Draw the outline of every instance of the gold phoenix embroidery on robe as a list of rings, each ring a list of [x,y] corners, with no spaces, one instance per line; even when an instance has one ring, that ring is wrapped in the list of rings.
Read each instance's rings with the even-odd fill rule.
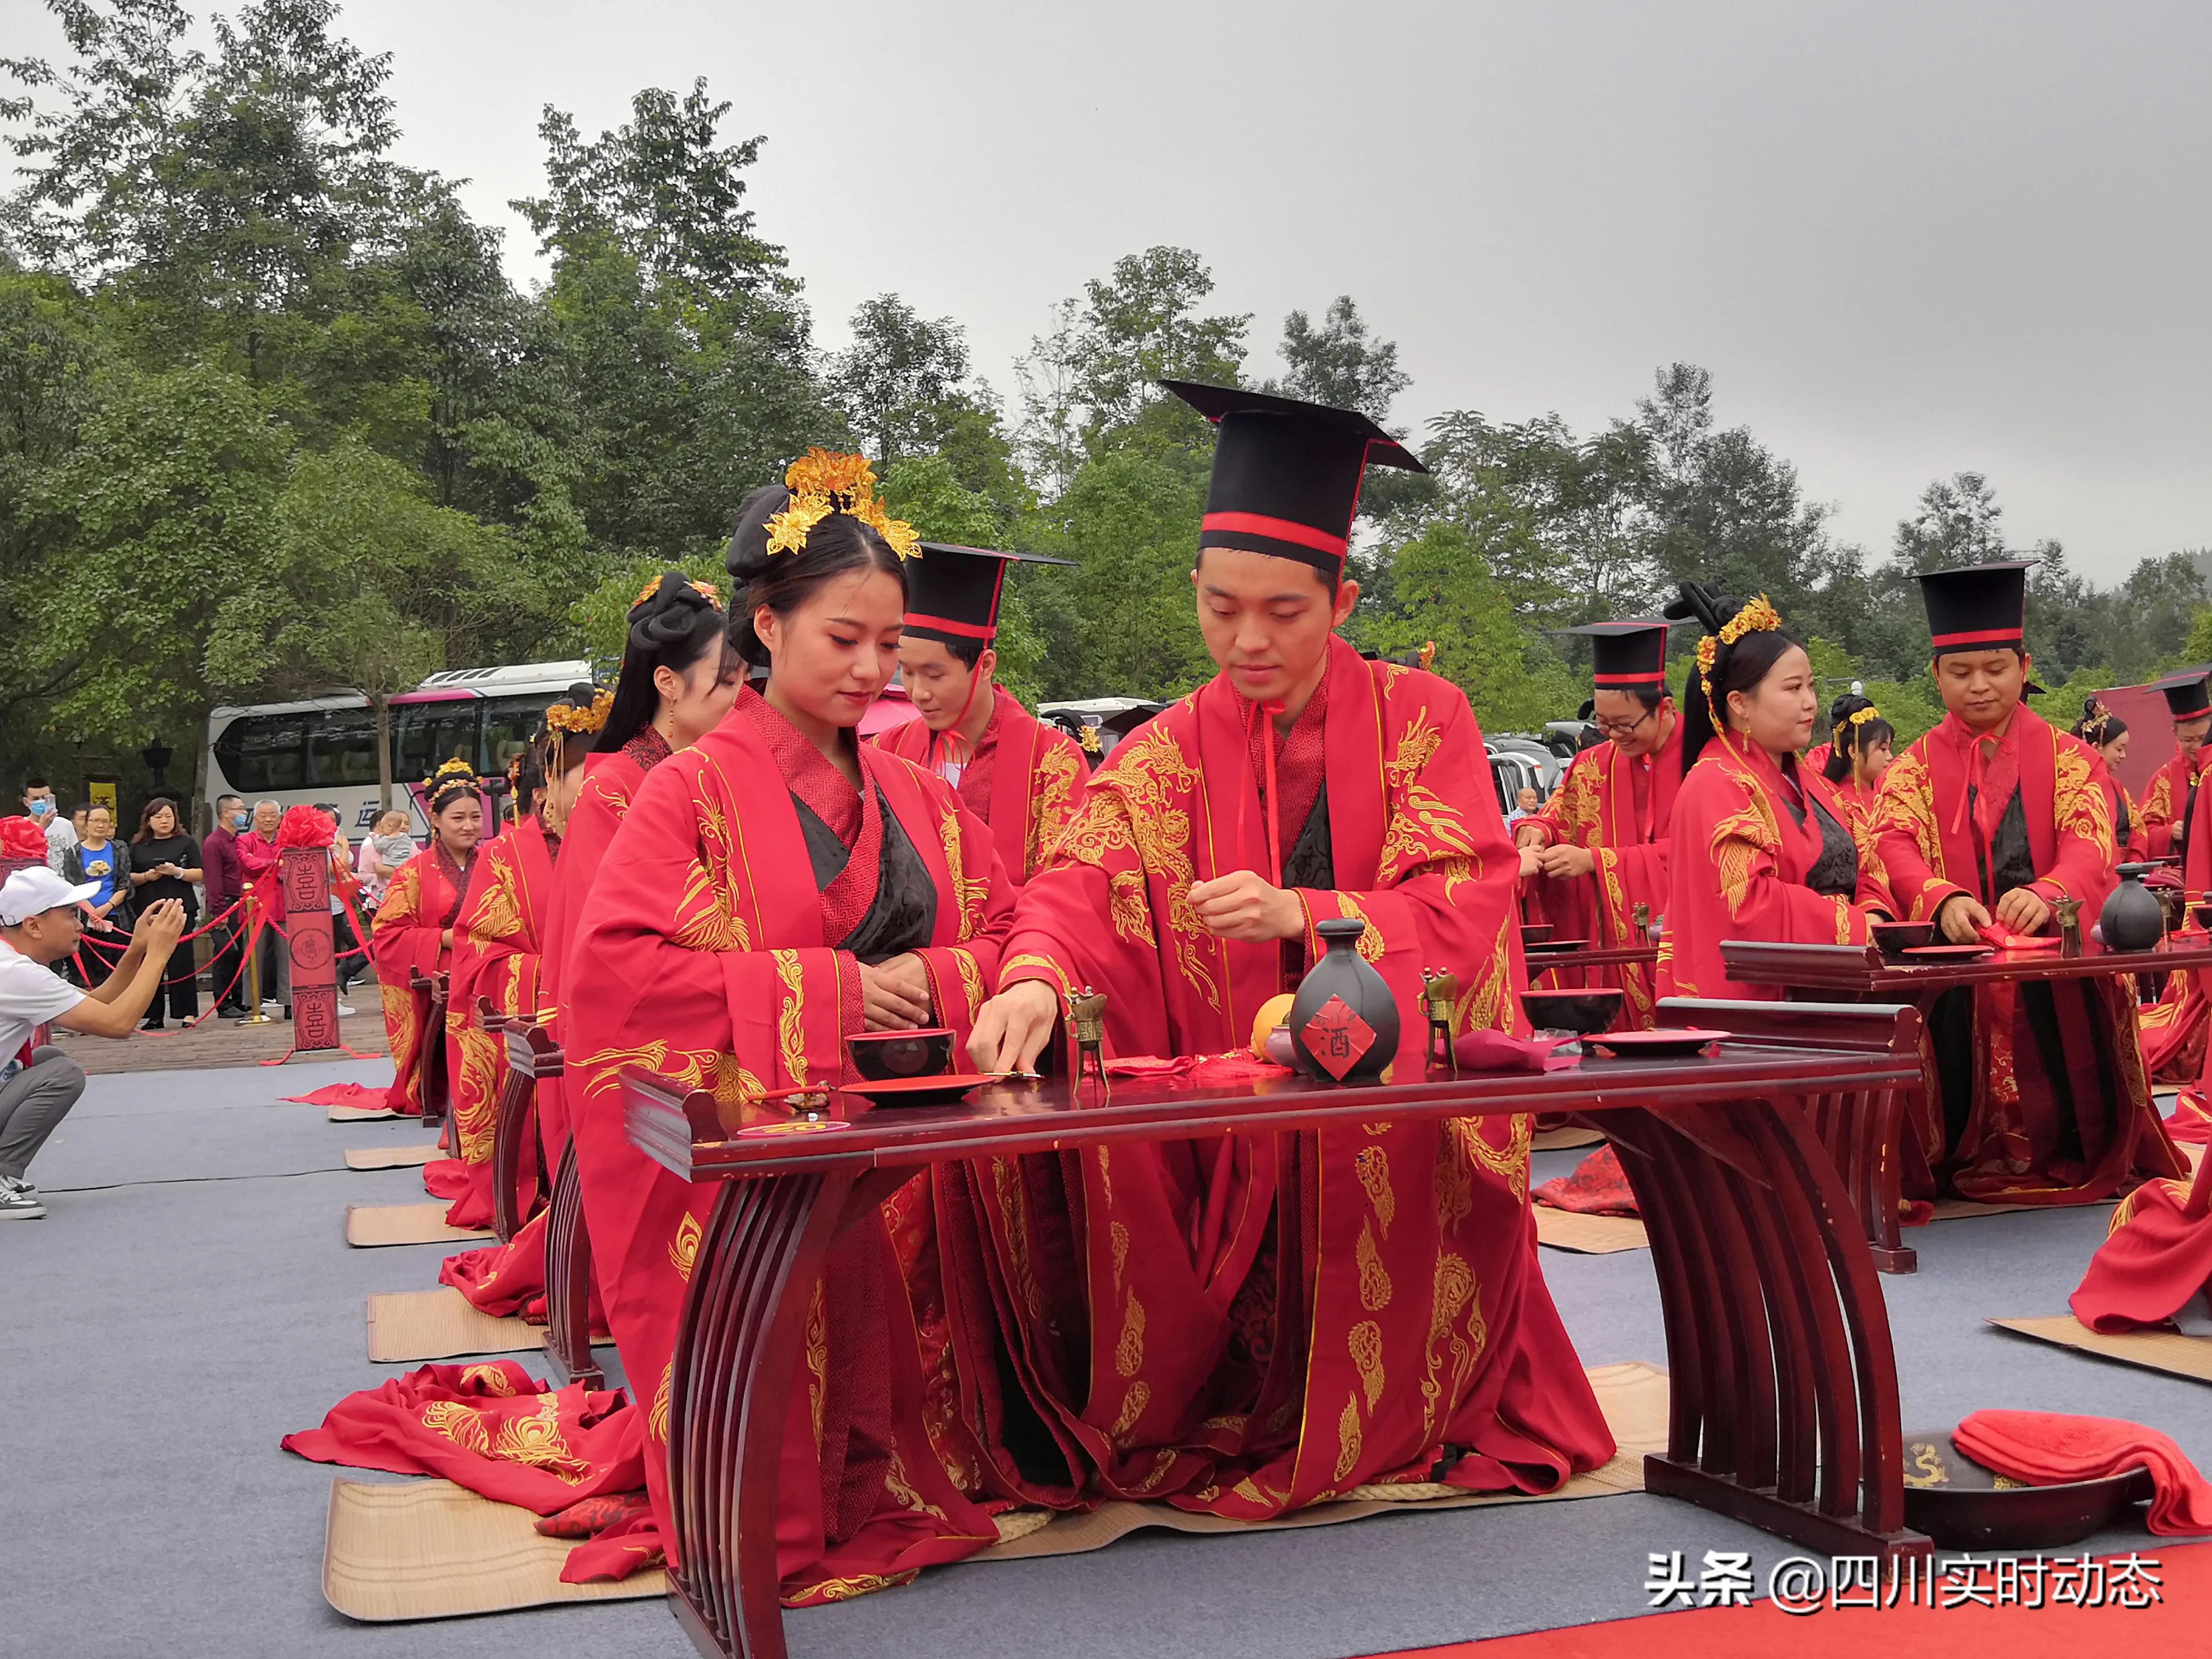
[[[804,975],[797,950],[776,949],[769,952],[784,993],[778,1010],[778,1031],[780,1054],[789,1081],[793,1085],[804,1085],[809,1079],[803,1029]]]
[[[550,1393],[539,1395],[539,1410],[528,1417],[514,1419],[503,1425],[491,1449],[491,1455],[504,1460],[540,1468],[570,1485],[579,1484],[591,1474],[591,1464],[574,1455],[558,1425],[556,1395]]]
[[[1078,786],[1085,769],[1079,751],[1059,744],[1047,745],[1031,780],[1036,795],[1028,826],[1024,875],[1034,871],[1055,850],[1058,842],[1074,818]]]

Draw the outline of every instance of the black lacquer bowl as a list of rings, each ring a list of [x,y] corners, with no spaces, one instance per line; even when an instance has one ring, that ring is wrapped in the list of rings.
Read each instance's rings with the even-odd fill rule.
[[[1956,1449],[1948,1431],[1908,1432],[1905,1437],[1905,1519],[1907,1528],[1925,1534],[1942,1548],[1964,1550],[2039,1550],[2071,1544],[2130,1516],[2136,1505],[2152,1498],[2154,1486],[2148,1469],[2138,1468],[2100,1480],[2045,1486],[2013,1484]]]
[[[1620,1013],[1624,994],[1620,989],[1527,990],[1519,994],[1522,1008],[1536,1029],[1590,1036],[1607,1030]]]
[[[926,1030],[887,1031],[865,1034],[846,1039],[854,1066],[863,1079],[872,1082],[895,1081],[945,1073],[950,1062],[954,1034],[950,1029],[937,1028]]]

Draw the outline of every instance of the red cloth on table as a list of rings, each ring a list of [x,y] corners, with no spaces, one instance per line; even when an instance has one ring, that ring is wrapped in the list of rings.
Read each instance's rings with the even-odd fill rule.
[[[2208,1158],[2191,1182],[2158,1179],[2139,1187],[2116,1208],[2107,1237],[2098,1249],[2069,1304],[2076,1318],[2092,1328],[2108,1334],[2164,1324],[2212,1280],[2212,1218],[2203,1200],[2212,1197],[2212,1158]]]
[[[2212,1486],[2169,1437],[2142,1425],[2117,1419],[2026,1411],[1984,1410],[1967,1417],[1952,1434],[1958,1450],[2000,1474],[2035,1485],[2052,1485],[2106,1478],[2139,1467],[2149,1469],[2156,1488],[2148,1518],[2149,1530],[2162,1536],[2212,1534]]]
[[[1170,1057],[1135,1056],[1110,1059],[1105,1064],[1109,1075],[1160,1079],[1178,1078],[1198,1081],[1231,1081],[1246,1079],[1291,1074],[1291,1068],[1257,1059],[1245,1053],[1233,1051],[1218,1054]]]

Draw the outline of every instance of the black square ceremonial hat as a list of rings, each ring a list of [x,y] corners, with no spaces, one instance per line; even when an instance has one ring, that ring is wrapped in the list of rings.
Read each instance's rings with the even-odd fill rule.
[[[1656,618],[1638,618],[1587,624],[1556,630],[1559,634],[1589,637],[1593,647],[1593,684],[1597,690],[1626,691],[1664,690],[1667,687],[1666,672],[1668,621]]]
[[[906,562],[907,592],[904,632],[949,643],[990,643],[996,636],[1006,570],[1013,562],[1068,566],[1071,561],[924,541],[920,556]]]
[[[2200,718],[2212,712],[2212,687],[2207,684],[2212,672],[2202,667],[2178,672],[2157,682],[2154,688],[2162,693],[2167,702],[2172,720],[2179,722]]]
[[[2033,562],[2000,562],[1923,573],[1919,575],[1935,656],[1958,652],[1984,652],[2004,649],[2025,652],[2026,572],[2033,567]]]
[[[1237,548],[1305,562],[1332,578],[1340,575],[1366,465],[1371,463],[1425,472],[1419,460],[1364,414],[1256,392],[1164,380],[1160,383],[1217,425],[1218,438],[1199,545]]]

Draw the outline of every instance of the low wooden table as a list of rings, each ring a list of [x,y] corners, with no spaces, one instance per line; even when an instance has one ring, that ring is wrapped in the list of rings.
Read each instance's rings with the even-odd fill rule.
[[[683,1179],[724,1181],[689,1287],[675,1354],[671,1400],[671,1494],[680,1570],[672,1576],[671,1602],[703,1655],[784,1659],[775,1534],[781,1443],[811,1292],[834,1236],[930,1163],[1231,1134],[1272,1133],[1372,1122],[1563,1111],[1600,1124],[1618,1151],[1650,1233],[1667,1334],[1672,1389],[1668,1451],[1646,1459],[1646,1484],[1831,1555],[1926,1556],[1930,1540],[1904,1528],[1902,1445],[1893,1350],[1882,1293],[1853,1204],[1800,1102],[1893,1090],[1917,1074],[1910,1055],[1729,1042],[1707,1055],[1669,1060],[1586,1060],[1575,1069],[1338,1088],[1285,1078],[1226,1084],[1013,1084],[987,1087],[954,1107],[877,1111],[845,1095],[832,1103],[853,1128],[820,1134],[726,1139],[712,1095],[645,1074],[625,1078],[626,1129],[632,1142]]]
[[[1874,945],[1830,945],[1723,939],[1720,946],[1728,977],[1739,983],[1779,986],[1792,1001],[1867,1001],[1915,1006],[1922,1014],[1921,1075],[1915,1086],[1929,1099],[1941,1099],[1938,1075],[1923,1022],[1938,999],[1951,989],[2006,981],[2060,981],[2212,968],[2212,939],[2193,933],[2180,945],[2172,936],[2148,951],[2118,951],[2086,940],[2081,957],[2062,957],[2056,949],[2002,952],[1977,960],[1941,959],[1910,964],[1885,958]],[[1874,1156],[1837,1158],[1866,1220],[1878,1265],[1891,1272],[1914,1272],[1917,1255],[1901,1243],[1899,1218],[1905,1113],[1891,1114],[1894,1142]]]

